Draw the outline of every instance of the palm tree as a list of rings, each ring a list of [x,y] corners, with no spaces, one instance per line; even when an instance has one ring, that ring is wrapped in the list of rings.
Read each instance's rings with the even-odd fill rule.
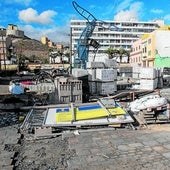
[[[118,53],[119,55],[119,50],[111,48],[107,48],[109,49],[105,50],[105,53],[107,53],[109,57],[109,59],[116,58],[117,58]]]
[[[130,59],[129,52],[127,51],[123,48],[118,49],[108,48],[109,49],[105,50],[105,54],[106,52],[109,56],[109,59],[113,59],[112,58],[117,60],[118,58],[121,64],[122,60],[122,59],[125,55],[127,57],[127,61],[129,64],[129,57]]]
[[[120,63],[122,63],[122,59],[123,57],[127,57],[127,61],[129,64],[130,57],[129,52],[124,49],[125,48],[120,48],[119,51],[119,55]]]

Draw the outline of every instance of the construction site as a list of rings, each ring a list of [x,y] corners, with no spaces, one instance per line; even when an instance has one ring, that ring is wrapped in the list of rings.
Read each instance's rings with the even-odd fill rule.
[[[86,61],[86,69],[78,68],[72,68],[72,74],[69,73],[67,68],[60,68],[49,70],[42,70],[38,73],[33,75],[25,75],[18,77],[1,77],[1,117],[0,121],[1,147],[0,155],[2,160],[0,164],[2,170],[9,169],[75,169],[134,169],[169,169],[169,132],[170,128],[169,124],[170,120],[170,80],[169,82],[170,73],[168,68],[164,69],[151,67],[150,68],[142,67],[118,66],[114,59],[106,59],[102,62],[94,61]]]
[[[67,169],[72,170],[119,170],[123,169],[127,170],[136,169],[145,170],[170,169],[170,123],[170,67],[153,67],[131,66],[127,63],[118,63],[115,58],[101,58],[99,62],[94,56],[93,60],[89,60],[89,46],[93,46],[96,52],[100,46],[96,41],[90,38],[97,23],[97,19],[89,12],[73,1],[73,7],[79,14],[87,20],[87,25],[81,35],[77,45],[77,54],[72,62],[70,68],[65,66],[53,68],[42,67],[37,73],[30,73],[26,72],[13,76],[4,76],[0,77],[0,156],[0,169],[5,170],[63,170]],[[114,29],[119,30],[115,25]]]

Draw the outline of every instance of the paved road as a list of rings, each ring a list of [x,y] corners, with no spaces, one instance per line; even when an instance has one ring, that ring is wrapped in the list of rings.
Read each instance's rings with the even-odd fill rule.
[[[130,130],[126,129],[118,130],[104,130],[92,132],[81,133],[80,135],[70,136],[68,140],[69,142],[69,149],[75,150],[75,154],[68,162],[68,169],[71,170],[133,170],[170,170],[170,127],[169,123],[164,125],[155,125],[156,128],[149,129],[145,130]]]

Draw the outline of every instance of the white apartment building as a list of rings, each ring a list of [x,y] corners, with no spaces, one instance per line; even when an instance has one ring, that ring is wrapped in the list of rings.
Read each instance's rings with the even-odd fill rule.
[[[154,21],[145,22],[139,21],[105,21],[101,28],[101,26],[96,26],[91,37],[89,37],[97,41],[100,45],[99,49],[98,50],[97,55],[101,54],[105,55],[107,54],[103,52],[109,48],[118,49],[123,48],[128,51],[131,51],[131,47],[134,41],[138,40],[144,33],[148,33],[152,32],[165,24],[163,20],[156,20]],[[70,24],[71,30],[71,49],[73,54],[76,52],[77,44],[79,38],[83,31],[86,26],[87,22],[86,20],[77,20],[73,19]],[[89,56],[94,54],[93,50],[95,49],[91,46],[89,49]],[[96,25],[101,25],[100,21],[96,21]],[[117,31],[114,26],[119,27]]]

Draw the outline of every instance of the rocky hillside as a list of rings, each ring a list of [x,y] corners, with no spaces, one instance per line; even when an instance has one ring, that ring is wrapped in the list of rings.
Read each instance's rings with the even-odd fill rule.
[[[48,46],[41,43],[40,41],[33,39],[25,38],[27,39],[17,39],[19,38],[13,40],[14,52],[14,53],[19,54],[25,55],[27,57],[36,56],[36,60],[37,59],[41,60],[43,58],[48,58],[49,48]]]
[[[21,49],[21,46],[23,50],[31,50],[35,51],[33,50],[42,51],[48,51],[48,46],[43,44],[39,41],[34,39],[27,38],[25,39],[20,39],[18,38],[13,40],[13,45],[18,48],[20,47]]]

